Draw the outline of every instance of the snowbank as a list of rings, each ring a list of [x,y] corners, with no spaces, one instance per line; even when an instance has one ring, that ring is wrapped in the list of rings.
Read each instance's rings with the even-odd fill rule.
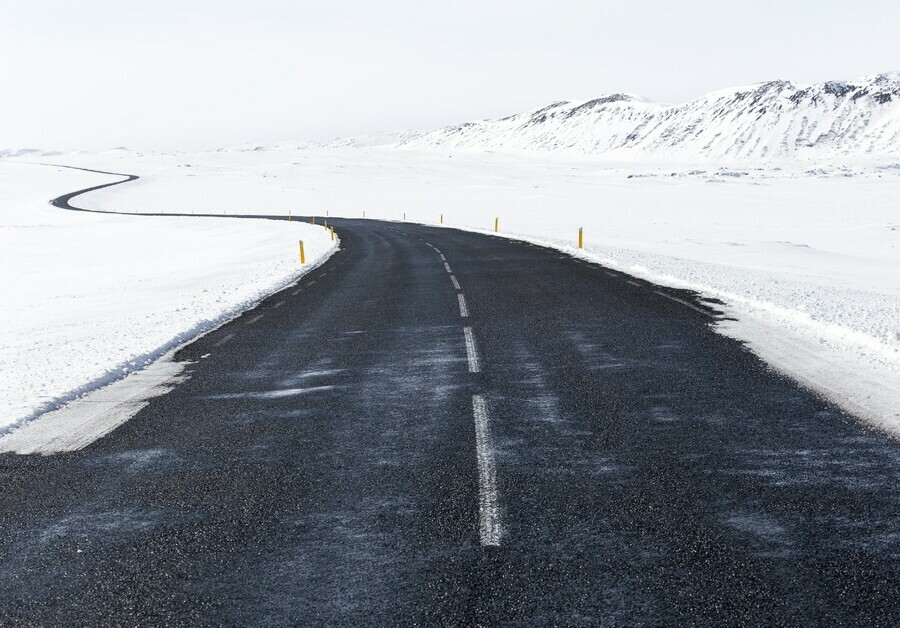
[[[50,207],[48,200],[58,195],[118,178],[3,160],[0,166],[0,284],[5,288],[0,315],[0,432],[144,365],[176,345],[250,307],[262,297],[296,280],[302,270],[296,258],[298,239],[305,240],[308,268],[323,260],[334,248],[323,229],[298,223],[229,219],[128,217],[69,212]],[[74,200],[75,205],[91,207],[90,195]]]
[[[90,202],[109,209],[229,212],[311,212],[360,217],[399,220],[405,211],[409,220],[435,224],[443,213],[445,225],[484,230],[499,216],[501,232],[573,250],[579,226],[585,229],[588,256],[628,272],[664,284],[694,289],[729,303],[729,313],[739,320],[720,329],[747,342],[763,357],[877,426],[900,431],[900,164],[875,159],[848,164],[793,160],[760,164],[613,162],[596,159],[398,151],[385,148],[298,149],[282,146],[264,150],[238,150],[186,155],[146,155],[117,151],[105,154],[72,156],[68,163],[145,175],[139,182],[98,192]]]

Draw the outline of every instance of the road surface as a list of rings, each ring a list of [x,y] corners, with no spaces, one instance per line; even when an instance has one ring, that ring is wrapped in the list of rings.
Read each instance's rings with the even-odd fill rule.
[[[412,224],[333,219],[342,247],[326,264],[243,315],[178,352],[189,378],[111,433],[79,451],[45,456],[0,455],[0,624],[495,624],[896,624],[900,615],[900,447],[767,367],[738,343],[712,331],[713,312],[693,295],[664,289],[548,249],[490,236]]]

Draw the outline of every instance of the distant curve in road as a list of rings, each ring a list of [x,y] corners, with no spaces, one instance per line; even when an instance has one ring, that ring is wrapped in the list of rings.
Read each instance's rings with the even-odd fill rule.
[[[103,210],[80,208],[71,205],[71,201],[78,196],[94,191],[118,185],[136,180],[141,178],[137,175],[125,174],[57,164],[40,164],[52,167],[64,168],[113,176],[124,177],[123,180],[97,185],[71,192],[51,200],[50,204],[56,207],[67,210],[94,213],[114,214],[123,212]]]

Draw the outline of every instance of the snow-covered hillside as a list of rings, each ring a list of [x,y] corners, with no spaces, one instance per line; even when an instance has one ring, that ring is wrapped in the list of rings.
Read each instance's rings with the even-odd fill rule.
[[[758,160],[792,157],[823,158],[873,156],[900,156],[900,73],[874,75],[852,82],[829,82],[804,87],[785,81],[774,81],[715,92],[681,105],[666,105],[619,93],[583,102],[557,102],[536,110],[496,120],[474,122],[413,134],[396,142],[395,146],[421,149],[448,148],[487,151],[560,151],[580,154],[625,157],[671,157],[681,159],[703,159],[718,158]]]

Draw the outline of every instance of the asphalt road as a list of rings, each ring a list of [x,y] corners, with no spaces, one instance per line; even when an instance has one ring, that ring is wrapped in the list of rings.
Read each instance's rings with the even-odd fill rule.
[[[189,380],[150,404],[117,430],[81,451],[50,456],[0,455],[0,624],[495,624],[763,624],[896,625],[900,616],[900,446],[769,369],[737,342],[714,333],[710,309],[693,295],[660,288],[544,248],[483,235],[418,225],[334,219],[342,248],[328,263],[227,325],[184,348],[176,358],[191,361]]]

